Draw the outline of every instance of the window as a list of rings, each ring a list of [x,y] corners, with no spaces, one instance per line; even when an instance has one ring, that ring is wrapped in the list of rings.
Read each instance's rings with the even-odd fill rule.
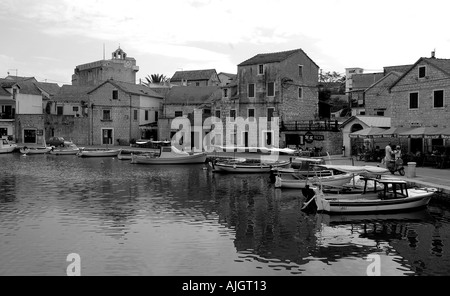
[[[175,111],[175,117],[182,117],[183,116],[183,112],[181,111]]]
[[[426,67],[424,66],[422,66],[418,68],[418,77],[420,78],[424,78],[426,75]]]
[[[79,111],[79,107],[77,106],[73,106],[73,112],[78,112]]]
[[[415,93],[410,93],[409,96],[409,109],[418,109],[419,98],[419,94],[417,92]]]
[[[274,82],[269,82],[267,85],[267,96],[272,97],[275,95]]]
[[[145,116],[145,121],[148,121],[149,119],[149,111],[147,110],[146,109],[144,114]]]
[[[215,113],[215,117],[220,118],[221,116],[221,111],[220,110],[216,110]]]
[[[273,114],[275,109],[273,108],[268,108],[267,111],[267,121],[271,121],[272,117],[273,119]]]
[[[114,100],[118,100],[118,90],[113,90],[112,93],[112,99]]]
[[[227,98],[228,96],[228,89],[223,89],[223,97]]]
[[[436,108],[443,108],[444,106],[444,91],[442,90],[436,90],[438,91],[434,91],[433,103],[433,107]]]
[[[111,110],[103,110],[103,120],[109,120],[107,121],[111,120]]]
[[[232,109],[231,111],[230,109],[230,117],[234,119],[236,118],[236,110]]]
[[[63,115],[63,106],[57,106],[57,115]]]
[[[133,118],[135,121],[138,120],[138,110],[133,110],[133,116],[134,114]]]
[[[298,98],[302,98],[303,96],[303,91],[302,87],[299,87],[298,90]]]
[[[377,110],[376,113],[377,116],[384,116],[385,112],[381,110]]]
[[[264,66],[265,65],[261,64],[259,65],[258,66],[258,75],[260,75],[264,74]]]
[[[302,78],[303,76],[303,65],[299,65],[298,68],[299,73],[299,77]]]
[[[196,82],[196,86],[200,86],[200,82]]]
[[[255,84],[249,84],[248,87],[248,97],[251,98],[255,97]]]
[[[249,108],[248,111],[248,117],[255,117],[255,109],[251,108]]]
[[[155,122],[157,122],[159,117],[158,111],[155,111]]]

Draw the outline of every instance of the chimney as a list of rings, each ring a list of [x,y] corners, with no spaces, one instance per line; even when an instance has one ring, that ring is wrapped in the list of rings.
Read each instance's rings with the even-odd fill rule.
[[[434,60],[435,56],[435,51],[434,49],[431,53],[431,58],[433,58]]]

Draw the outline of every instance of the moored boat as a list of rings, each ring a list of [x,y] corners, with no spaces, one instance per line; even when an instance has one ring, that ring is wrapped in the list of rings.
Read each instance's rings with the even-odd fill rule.
[[[138,155],[132,155],[131,163],[136,164],[152,164],[156,165],[173,164],[192,164],[205,163],[207,154],[203,152],[194,153],[190,153],[183,151],[178,150],[175,146],[161,146],[159,154],[155,155],[148,154]]]
[[[130,151],[124,150],[122,149],[118,155],[117,158],[120,160],[132,160],[133,155],[146,155],[155,156],[156,153],[152,151]]]
[[[14,151],[17,147],[17,144],[12,143],[6,139],[0,139],[0,153],[10,153]]]
[[[55,155],[76,155],[80,150],[80,148],[76,146],[73,142],[65,141],[64,144],[61,145],[56,147],[52,147],[50,154]]]
[[[427,206],[432,196],[437,192],[437,188],[408,188],[406,181],[400,179],[388,178],[365,178],[366,182],[371,181],[375,182],[381,185],[382,189],[375,185],[372,189],[365,188],[361,194],[324,194],[319,186],[311,187],[314,191],[314,196],[303,205],[302,210],[308,209],[311,204],[315,204],[317,212],[337,213],[335,214],[348,213],[370,213],[396,211],[400,211],[414,209]]]
[[[116,156],[120,153],[121,149],[120,149],[119,149],[97,148],[99,149],[80,149],[78,153],[77,152],[77,156],[82,157],[112,157]]]
[[[230,159],[232,160],[214,161],[209,163],[214,172],[237,173],[269,173],[274,168],[290,166],[291,161],[276,161],[253,159]]]
[[[25,146],[21,148],[20,149],[20,153],[25,154],[23,155],[40,154],[46,154],[50,152],[52,148],[52,147],[45,146],[39,147],[29,147]]]
[[[301,189],[306,188],[306,186],[314,184],[315,186],[320,184],[325,187],[330,188],[342,187],[345,184],[349,183],[353,177],[353,174],[341,172],[337,173],[331,170],[327,172],[322,171],[318,175],[312,176],[296,174],[287,174],[279,175],[275,176],[275,187],[278,188]]]

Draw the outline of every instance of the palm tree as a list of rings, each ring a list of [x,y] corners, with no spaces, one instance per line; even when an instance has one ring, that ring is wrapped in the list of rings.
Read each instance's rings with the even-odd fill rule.
[[[146,82],[141,83],[144,85],[149,86],[152,84],[162,84],[168,80],[168,79],[165,75],[161,74],[150,74],[152,75],[147,75],[147,77],[145,77],[146,81]]]

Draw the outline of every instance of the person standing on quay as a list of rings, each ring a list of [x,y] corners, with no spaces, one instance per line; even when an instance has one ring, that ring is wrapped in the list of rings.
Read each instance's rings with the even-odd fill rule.
[[[384,162],[387,169],[389,162],[390,161],[392,160],[392,151],[391,142],[390,142],[386,145],[385,149],[385,153]]]

